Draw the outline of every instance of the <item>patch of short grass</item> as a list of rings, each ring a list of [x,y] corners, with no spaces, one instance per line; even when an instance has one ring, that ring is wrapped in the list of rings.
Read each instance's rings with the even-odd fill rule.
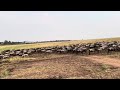
[[[31,61],[44,60],[49,59],[58,58],[66,56],[66,55],[50,54],[34,54],[32,55],[27,57],[23,57],[17,56],[6,59],[2,60],[2,62],[5,61],[11,63],[18,63],[24,61]]]
[[[101,66],[101,70],[105,71],[106,70],[110,69],[110,66],[108,65],[102,64]]]
[[[17,57],[13,57],[6,60],[9,62],[16,63],[22,61],[34,60],[35,58],[26,57],[22,57],[16,56]]]
[[[59,75],[60,76],[54,76],[46,78],[48,79],[63,79],[63,76]]]
[[[10,70],[9,69],[5,69],[3,70],[2,70],[0,74],[0,78],[6,77],[6,76],[10,75]]]

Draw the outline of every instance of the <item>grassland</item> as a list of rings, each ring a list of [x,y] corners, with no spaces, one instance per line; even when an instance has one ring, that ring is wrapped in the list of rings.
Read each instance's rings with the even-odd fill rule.
[[[91,43],[105,41],[120,41],[120,37],[116,37],[118,38],[111,38],[99,39],[95,39],[81,40],[75,40],[63,42],[53,42],[39,43],[31,44],[27,44],[13,45],[1,45],[0,48],[0,52],[6,50],[10,49],[9,50],[23,49],[36,48],[44,47],[55,46],[60,46],[73,44],[86,43]]]
[[[116,52],[109,55],[99,55],[83,56],[72,54],[34,54],[28,57],[14,57],[7,59],[3,60],[0,64],[0,78],[3,79],[118,79],[116,78],[120,79],[120,52]],[[98,39],[80,40],[76,40],[64,42],[54,42],[42,43],[30,44],[12,45],[0,46],[0,51],[6,50],[9,49],[19,49],[36,48],[41,47],[56,46],[56,45],[60,46],[73,44],[84,43],[91,43],[103,41],[120,41],[120,38],[107,38],[105,39]]]

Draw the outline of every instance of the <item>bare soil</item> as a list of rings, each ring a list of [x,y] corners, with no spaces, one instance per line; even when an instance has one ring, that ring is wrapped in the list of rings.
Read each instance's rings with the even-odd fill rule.
[[[120,67],[120,59],[112,58],[107,57],[103,56],[99,56],[94,55],[85,57],[83,57],[87,59],[96,61],[96,64],[98,62],[99,63],[111,65],[115,67]]]
[[[1,71],[6,67],[9,71],[9,75],[0,78],[3,79],[115,79],[119,78],[120,80],[120,59],[105,57],[107,56],[96,56],[98,55],[83,56],[70,54],[68,55],[63,55],[59,57],[53,58],[52,59],[49,55],[48,58],[49,59],[43,59],[43,60],[39,58],[39,54],[36,58],[36,60],[32,61],[27,61],[16,63],[8,63],[0,64],[0,71]]]

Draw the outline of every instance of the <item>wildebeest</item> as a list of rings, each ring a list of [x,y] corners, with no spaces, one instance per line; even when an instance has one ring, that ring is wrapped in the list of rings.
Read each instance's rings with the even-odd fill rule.
[[[28,56],[28,54],[23,54],[22,57],[24,57]]]
[[[94,54],[107,53],[108,54],[112,52],[119,52],[120,50],[120,42],[113,41],[111,42],[106,42],[102,41],[104,42],[89,43],[73,44],[66,46],[65,45],[63,46],[45,47],[39,48],[21,49],[15,50],[6,50],[1,52],[0,59],[12,57],[10,56],[22,56],[22,57],[31,55],[37,53],[63,53],[63,54],[67,53],[71,53],[82,54],[80,55],[87,54],[85,55],[89,54],[90,55],[91,53]]]
[[[0,59],[3,59],[4,57],[4,55],[0,55]]]

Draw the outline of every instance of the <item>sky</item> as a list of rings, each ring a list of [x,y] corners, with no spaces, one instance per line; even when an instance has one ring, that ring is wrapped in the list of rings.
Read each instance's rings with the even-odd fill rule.
[[[13,41],[41,41],[60,40],[77,40],[86,39],[105,38],[116,37],[120,37],[120,11],[0,11],[0,41],[8,40]]]

